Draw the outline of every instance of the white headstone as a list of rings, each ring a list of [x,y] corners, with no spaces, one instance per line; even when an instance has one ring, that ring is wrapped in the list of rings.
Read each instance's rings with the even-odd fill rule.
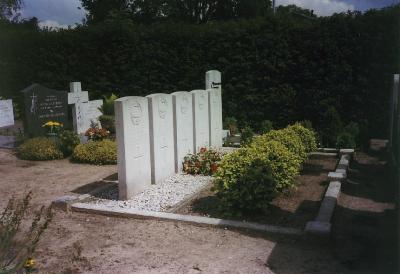
[[[398,74],[394,74],[393,83],[393,88],[390,101],[391,101],[390,110],[390,116],[389,137],[389,144],[390,148],[393,144],[393,140],[395,134],[396,136],[396,132],[394,132],[395,126],[395,122],[397,118],[398,112],[398,103],[399,97],[400,83],[400,75]]]
[[[210,121],[209,123],[210,127],[209,131],[210,137],[210,147],[222,147],[223,142],[222,129],[223,131],[222,116],[222,94],[221,77],[221,73],[217,70],[211,70],[206,72],[206,89],[209,93],[209,117]]]
[[[222,106],[221,89],[216,88],[212,89],[207,90],[209,98],[208,97],[209,103],[209,122],[210,130],[209,128],[210,142],[210,146],[218,148],[218,147],[222,147],[223,139],[222,132],[223,128],[222,119]]]
[[[222,89],[221,76],[221,72],[220,72],[217,70],[211,70],[206,72],[206,84],[205,88],[206,90],[208,89],[217,88]]]
[[[68,93],[68,104],[74,104],[72,112],[73,116],[73,123],[74,131],[78,134],[82,134],[86,132],[90,127],[93,122],[100,126],[99,122],[98,117],[102,115],[99,109],[103,104],[102,100],[89,101],[88,91],[81,91],[81,82],[70,82],[70,93]]]
[[[175,173],[174,146],[173,117],[172,96],[169,94],[163,94],[152,94],[147,96],[149,100],[149,112],[150,134],[150,140],[152,171],[152,184],[158,184],[168,177]]]
[[[148,103],[148,98],[142,97],[135,97],[133,96],[120,98],[115,101],[116,137],[118,148],[118,161],[119,199],[128,199],[139,193],[151,185],[151,170],[150,147],[149,122]]]
[[[189,153],[193,153],[193,147],[194,149],[193,140],[193,121],[192,98],[192,94],[188,92],[183,91],[181,92],[175,92],[171,94],[173,100],[174,134],[175,160],[175,172],[180,173],[182,170],[182,163],[185,156]]]
[[[0,100],[0,128],[14,125],[14,117],[12,101],[11,99],[7,100]]]
[[[190,92],[192,93],[193,115],[194,127],[193,125],[194,134],[193,132],[194,138],[194,151],[198,152],[202,147],[209,147],[209,122],[208,99],[208,92],[205,90],[194,90]]]

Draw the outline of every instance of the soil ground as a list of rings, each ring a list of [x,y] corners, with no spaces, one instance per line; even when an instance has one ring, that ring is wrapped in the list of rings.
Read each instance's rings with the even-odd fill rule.
[[[278,273],[283,274],[298,273],[396,273],[394,261],[393,232],[397,229],[393,222],[393,193],[382,169],[387,167],[378,158],[360,154],[357,160],[360,166],[352,167],[367,173],[359,178],[353,189],[346,189],[340,200],[340,206],[335,217],[335,233],[330,242],[311,241],[307,238],[299,238],[256,233],[210,227],[201,227],[178,222],[127,219],[79,213],[67,213],[56,210],[53,221],[45,232],[34,255],[41,273]],[[11,195],[22,196],[27,190],[34,190],[32,206],[48,205],[57,197],[64,195],[77,188],[97,181],[116,172],[116,166],[94,166],[73,164],[65,160],[46,162],[19,161],[10,150],[0,150],[0,207],[4,207]],[[365,193],[363,185],[373,184],[373,189],[389,189],[378,195],[372,191]]]
[[[301,174],[296,179],[296,188],[290,192],[275,198],[267,212],[249,215],[245,215],[236,219],[248,221],[303,229],[308,221],[314,219],[318,212],[321,200],[325,193],[326,188],[328,184],[328,172],[335,170],[338,159],[334,158],[321,158],[307,160],[306,167]],[[212,190],[212,185],[199,194],[200,195],[184,207],[180,208],[176,213],[213,217],[218,218],[224,218],[224,213],[219,211],[219,200],[216,195]]]

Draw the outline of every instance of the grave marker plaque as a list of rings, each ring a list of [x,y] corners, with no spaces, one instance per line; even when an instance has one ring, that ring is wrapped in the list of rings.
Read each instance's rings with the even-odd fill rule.
[[[67,110],[68,96],[66,91],[63,91],[51,89],[38,84],[33,84],[22,91],[24,95],[25,127],[25,131],[29,134],[35,136],[44,135],[47,131],[41,126],[49,121],[55,121],[66,125],[68,115],[67,114]]]

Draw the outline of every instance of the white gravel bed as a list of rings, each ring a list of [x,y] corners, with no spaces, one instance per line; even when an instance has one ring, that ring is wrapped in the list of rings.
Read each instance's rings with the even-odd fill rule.
[[[101,199],[94,200],[89,203],[102,205],[106,208],[129,208],[150,211],[157,211],[161,212],[169,209],[173,206],[199,191],[212,182],[212,176],[205,176],[197,175],[197,176],[182,174],[177,174],[170,177],[160,184],[150,186],[149,188],[128,200],[124,201]],[[111,193],[110,196],[117,200],[117,193]]]

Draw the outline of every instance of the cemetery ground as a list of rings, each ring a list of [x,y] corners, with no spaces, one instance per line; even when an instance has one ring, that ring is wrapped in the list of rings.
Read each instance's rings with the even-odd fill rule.
[[[349,173],[349,181],[343,185],[333,222],[333,233],[329,241],[300,236],[293,236],[209,227],[201,227],[180,222],[121,218],[56,210],[52,223],[45,232],[34,255],[41,273],[230,273],[395,273],[396,251],[394,199],[394,190],[391,184],[389,168],[384,159],[379,155],[373,156],[362,153],[357,153]],[[32,208],[49,204],[58,197],[67,194],[72,190],[106,177],[116,172],[116,166],[95,166],[69,163],[68,159],[44,162],[25,161],[17,159],[11,150],[0,150],[0,190],[2,197],[0,204],[3,209],[8,199],[16,193],[23,193],[28,190],[33,190]]]

